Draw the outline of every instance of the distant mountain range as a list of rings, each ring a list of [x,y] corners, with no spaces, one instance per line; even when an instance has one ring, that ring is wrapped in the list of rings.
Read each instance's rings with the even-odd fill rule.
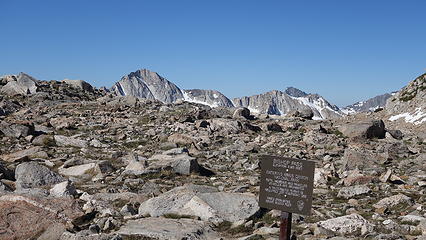
[[[167,103],[171,103],[180,100],[207,105],[211,107],[246,107],[254,113],[261,114],[284,115],[290,112],[298,110],[311,109],[314,114],[314,119],[321,119],[341,117],[343,114],[337,106],[331,104],[325,99],[319,95],[315,94],[308,94],[298,89],[292,87],[288,88],[284,92],[276,90],[261,94],[247,97],[237,98],[231,100],[221,93],[215,90],[205,90],[199,89],[183,90],[157,73],[144,69],[140,69],[125,76],[112,87],[111,91],[118,95],[124,96],[128,95],[150,99],[155,99]]]
[[[211,107],[246,107],[254,113],[261,114],[284,115],[297,110],[311,109],[314,114],[314,119],[324,119],[341,117],[346,114],[373,111],[386,105],[386,100],[393,95],[388,93],[367,100],[367,101],[356,103],[341,109],[327,101],[325,98],[317,94],[309,94],[291,86],[284,91],[275,90],[260,94],[251,96],[246,96],[239,98],[235,98],[231,100],[221,93],[215,90],[207,90],[197,89],[185,90],[181,89],[173,83],[164,78],[157,73],[144,69],[140,69],[125,76],[112,87],[110,91],[122,96],[130,95],[142,98],[155,99],[167,103],[171,103],[180,100],[207,105]]]
[[[388,93],[341,108],[328,102],[325,98],[317,94],[309,94],[293,87],[289,87],[284,91],[275,90],[256,95],[230,99],[218,91],[214,90],[192,89],[186,90],[182,89],[157,73],[146,69],[141,69],[124,76],[116,83],[111,88],[106,90],[111,92],[119,96],[132,96],[160,101],[164,103],[174,103],[178,101],[184,101],[207,105],[211,107],[224,107],[228,108],[239,107],[246,107],[254,114],[285,115],[297,111],[311,110],[313,114],[313,119],[323,119],[338,118],[344,115],[375,111],[376,109],[387,107],[387,111],[392,114],[400,113],[403,110],[408,109],[416,116],[420,114],[418,108],[412,108],[411,100],[413,99],[419,103],[416,106],[424,103],[423,92],[426,88],[426,79],[425,75],[420,76],[399,92]],[[0,92],[11,94],[33,94],[37,89],[35,84],[36,80],[25,73],[20,73],[22,74],[5,76],[1,79],[3,86]],[[77,85],[83,89],[89,89],[92,87],[86,81],[64,80],[65,83]]]

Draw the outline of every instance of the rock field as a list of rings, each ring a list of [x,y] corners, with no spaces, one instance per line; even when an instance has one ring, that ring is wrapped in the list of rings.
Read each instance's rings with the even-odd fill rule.
[[[182,101],[163,103],[157,100],[115,95],[104,89],[97,89],[82,81],[38,81],[25,74],[0,78],[0,239],[76,240],[191,239],[278,239],[280,211],[260,208],[257,204],[260,178],[259,156],[266,154],[313,160],[316,164],[312,216],[293,215],[293,231],[297,239],[426,239],[426,123],[411,127],[389,121],[386,110],[327,120],[311,120],[313,114],[294,113],[284,116],[254,115],[246,108],[211,108],[204,105]]]

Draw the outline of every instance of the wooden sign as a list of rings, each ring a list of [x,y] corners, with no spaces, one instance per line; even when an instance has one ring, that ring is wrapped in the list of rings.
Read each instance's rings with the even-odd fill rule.
[[[259,200],[259,206],[264,208],[275,209],[291,213],[295,213],[305,215],[311,215],[313,188],[315,163],[311,161],[271,156],[261,156],[261,178]]]

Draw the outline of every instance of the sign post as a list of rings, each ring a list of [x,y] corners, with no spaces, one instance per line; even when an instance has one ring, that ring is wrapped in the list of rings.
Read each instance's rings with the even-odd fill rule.
[[[259,206],[264,208],[282,210],[279,240],[290,240],[291,230],[291,225],[292,213],[304,215],[311,215],[314,173],[315,163],[311,161],[305,160],[286,158],[274,156],[261,156],[261,176],[259,200]]]
[[[292,213],[290,213],[282,211],[281,213],[281,217],[280,232],[279,240],[290,240],[291,236],[291,231],[292,217]]]

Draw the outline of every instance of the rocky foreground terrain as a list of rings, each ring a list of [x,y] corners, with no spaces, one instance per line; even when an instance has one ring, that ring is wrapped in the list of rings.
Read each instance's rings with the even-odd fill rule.
[[[278,239],[280,211],[259,208],[257,204],[260,178],[259,156],[267,154],[314,160],[316,164],[312,216],[293,216],[293,233],[300,239],[426,239],[426,130],[423,112],[425,83],[423,75],[387,101],[391,109],[326,120],[312,120],[314,113],[307,111],[295,111],[284,116],[254,115],[246,108],[211,108],[205,105],[182,101],[164,103],[154,99],[143,99],[94,88],[84,81],[39,81],[25,74],[0,78],[0,239],[116,239]],[[123,91],[125,85],[116,85],[115,91]]]

